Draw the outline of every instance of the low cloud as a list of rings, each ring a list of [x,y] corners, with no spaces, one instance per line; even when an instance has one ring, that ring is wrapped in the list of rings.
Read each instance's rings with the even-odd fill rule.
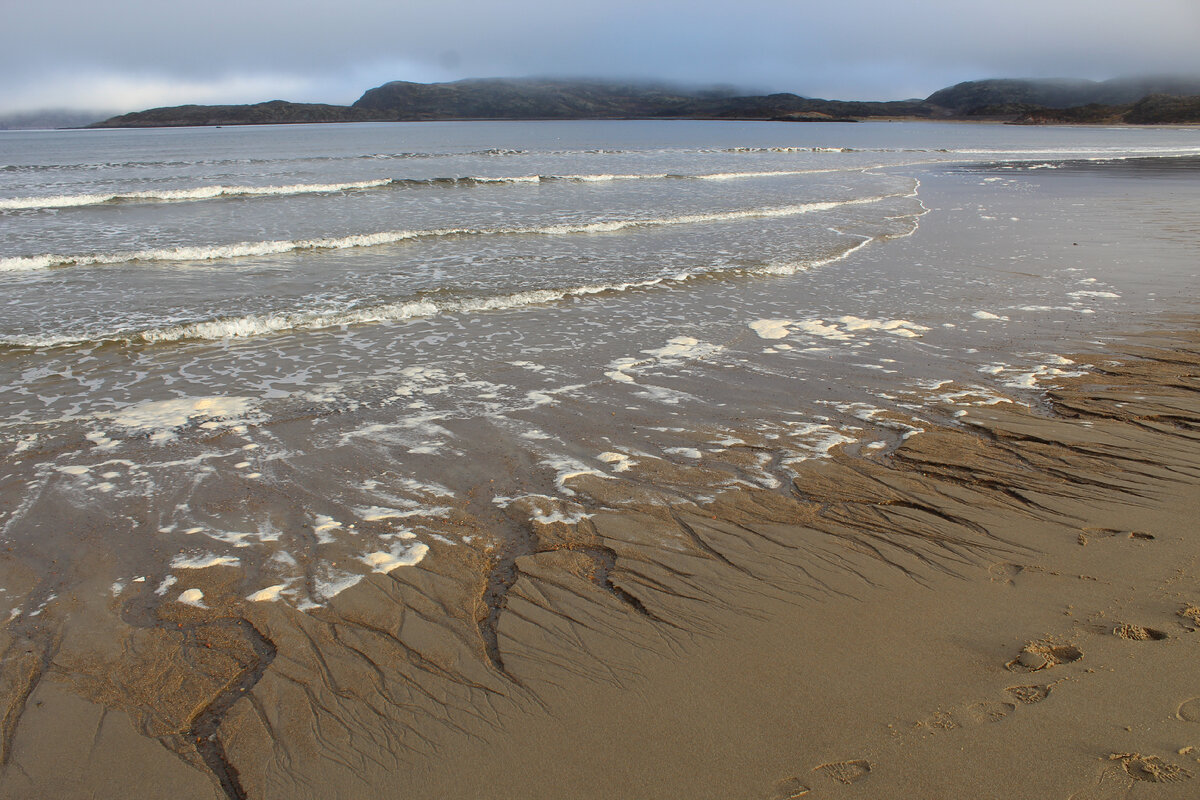
[[[8,110],[29,110],[41,108],[79,108],[112,111],[125,111],[165,105],[242,103],[309,94],[314,87],[311,80],[299,77],[279,75],[230,75],[207,80],[158,74],[135,73],[117,74],[97,70],[81,74],[48,76],[35,83],[0,88],[0,106]]]
[[[1023,0],[983,5],[951,0],[847,0],[837,5],[778,0],[741,0],[736,4],[632,0],[593,1],[517,0],[497,4],[471,0],[397,4],[389,0],[318,0],[298,6],[291,0],[210,0],[202,4],[174,4],[153,0],[59,0],[11,5],[0,33],[0,69],[7,78],[0,90],[0,111],[61,106],[131,110],[157,105],[252,102],[277,98],[310,102],[350,103],[369,87],[394,79],[429,81],[492,76],[575,76],[658,79],[698,85],[716,83],[842,99],[892,99],[921,96],[960,80],[1007,76],[1100,78],[1147,73],[1200,73],[1200,1],[1166,0],[1136,4],[1123,0]]]

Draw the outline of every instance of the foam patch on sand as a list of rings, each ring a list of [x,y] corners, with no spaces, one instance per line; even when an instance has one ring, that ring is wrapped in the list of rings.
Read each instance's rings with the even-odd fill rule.
[[[790,333],[789,326],[796,323],[794,320],[786,319],[759,319],[749,323],[749,327],[761,338],[771,340],[780,339],[784,338]]]
[[[689,336],[676,336],[668,340],[667,344],[660,348],[648,349],[640,351],[649,358],[638,358],[624,357],[609,363],[609,369],[604,374],[611,379],[619,382],[634,383],[636,379],[632,373],[652,366],[663,365],[675,365],[691,360],[698,360],[710,357],[722,351],[722,346],[704,342]]]
[[[923,428],[917,427],[891,417],[886,409],[859,402],[833,404],[835,408],[860,420],[882,428],[898,431],[902,440],[907,439],[914,435],[924,432]]]
[[[1041,382],[1056,378],[1080,377],[1086,374],[1085,370],[1062,369],[1075,364],[1071,360],[1061,356],[1050,354],[1027,354],[1033,357],[1040,357],[1045,362],[1032,368],[1016,367],[1005,364],[986,365],[979,368],[979,372],[993,375],[1000,379],[1003,385],[1014,388],[1031,389],[1037,388]]]
[[[598,455],[597,459],[605,463],[610,464],[613,472],[623,472],[629,470],[636,462],[628,455],[622,453],[609,451]]]
[[[376,551],[363,556],[359,559],[376,573],[388,573],[402,566],[414,566],[422,561],[429,551],[428,545],[421,543],[415,543],[409,546],[397,548],[387,551]]]
[[[341,523],[329,516],[317,514],[311,524],[313,531],[317,538],[319,544],[325,544],[332,543],[336,538],[329,532],[343,527]]]
[[[903,319],[866,319],[848,315],[840,317],[837,321],[841,323],[846,331],[851,332],[870,330],[875,330],[906,338],[916,338],[931,328]]]
[[[989,406],[1014,402],[1009,398],[1005,397],[983,387],[972,386],[966,389],[954,392],[943,393],[935,396],[936,400],[949,405]]]
[[[287,584],[276,584],[253,593],[245,599],[254,602],[270,602],[280,600],[282,592],[287,589]]]
[[[802,454],[785,459],[785,464],[795,463],[813,458],[828,458],[833,450],[840,446],[854,443],[857,439],[844,433],[832,425],[821,423],[784,421],[790,429],[789,445],[802,447]]]
[[[528,514],[530,521],[546,525],[558,523],[574,525],[592,516],[576,503],[559,498],[538,494],[528,494],[515,497],[496,496],[492,502],[499,507],[505,509],[512,507],[520,508]]]
[[[372,423],[358,429],[341,433],[338,440],[338,446],[345,446],[353,442],[364,440],[372,441],[385,445],[403,447],[410,453],[435,453],[454,435],[447,429],[437,423],[446,419],[446,414],[431,412],[410,414],[393,423]]]
[[[388,501],[399,507],[374,506],[354,508],[353,511],[358,518],[366,522],[375,522],[416,517],[442,517],[452,512],[447,506],[427,506],[407,498],[395,497],[386,497]]]
[[[590,467],[577,460],[567,457],[543,459],[542,464],[556,470],[556,484],[560,490],[568,494],[574,494],[574,492],[566,486],[566,482],[574,478],[591,475],[607,479],[612,478],[605,473]]]
[[[307,610],[318,607],[320,602],[327,601],[358,584],[365,576],[361,574],[336,569],[326,563],[318,576],[314,575],[312,581],[314,592],[314,599],[306,601],[298,607],[302,610]]]
[[[236,425],[254,409],[254,399],[247,397],[230,396],[226,397],[181,397],[168,400],[143,402],[103,416],[119,426],[138,432],[150,434],[150,441],[157,442],[174,438],[177,430],[187,425],[198,423],[203,427],[210,428]]]
[[[276,542],[282,537],[282,531],[276,528],[268,521],[260,522],[258,529],[252,532],[229,531],[210,529],[189,529],[183,532],[191,534],[200,533],[214,540],[240,548],[250,547],[252,543]]]
[[[217,566],[237,566],[241,563],[239,558],[230,556],[222,556],[210,554],[195,556],[187,556],[183,555],[177,556],[171,561],[171,567],[179,569],[204,569]]]
[[[846,315],[835,319],[813,318],[800,320],[780,319],[758,319],[747,324],[760,338],[772,340],[783,339],[795,332],[802,333],[834,341],[850,341],[857,332],[876,331],[904,338],[918,338],[931,328],[903,319],[875,319]]]
[[[198,608],[207,608],[203,602],[204,595],[202,591],[198,589],[193,588],[184,591],[178,597],[178,602]]]

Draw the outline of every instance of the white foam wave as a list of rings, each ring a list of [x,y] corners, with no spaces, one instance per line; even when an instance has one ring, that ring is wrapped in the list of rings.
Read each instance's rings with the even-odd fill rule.
[[[376,188],[392,184],[391,178],[350,182],[322,184],[299,184],[264,186],[236,186],[216,185],[178,189],[104,193],[93,193],[13,198],[0,198],[0,210],[45,209],[89,206],[120,202],[172,202],[205,200],[223,197],[256,196],[282,196],[315,193],[329,193]]]
[[[0,336],[0,344],[15,347],[63,347],[100,342],[161,343],[188,340],[216,340],[251,337],[293,331],[318,330],[349,325],[399,321],[436,316],[445,313],[465,313],[506,310],[595,295],[645,289],[661,285],[676,285],[700,278],[709,273],[701,271],[659,276],[640,280],[527,291],[495,296],[443,300],[421,299],[352,309],[308,310],[231,317],[135,331],[116,331],[86,336],[39,336],[17,335]],[[875,237],[861,235],[861,240],[841,252],[819,259],[796,259],[769,263],[761,266],[719,270],[722,275],[787,276],[828,265],[845,259],[876,241]],[[622,373],[610,374],[616,381],[628,378]]]
[[[0,211],[48,209],[83,207],[116,203],[201,201],[221,198],[287,196],[307,194],[324,194],[400,186],[412,187],[450,185],[527,184],[545,182],[572,182],[587,183],[644,180],[680,179],[687,180],[727,180],[798,175],[841,171],[832,169],[814,169],[709,173],[692,175],[664,173],[630,174],[611,174],[607,173],[554,175],[474,176],[420,179],[401,179],[385,178],[357,181],[320,184],[297,184],[260,186],[238,185],[215,185],[174,189],[0,198]]]
[[[1101,158],[1110,158],[1122,160],[1132,158],[1167,156],[1183,156],[1200,154],[1200,149],[1192,147],[1160,146],[1127,147],[1121,146],[1100,146],[1088,147],[1077,147],[1035,148],[964,148],[939,151],[948,153],[972,155],[1058,156],[1065,158],[1082,155]]]
[[[803,152],[826,153],[834,153],[857,152],[857,150],[849,147],[800,147],[790,146],[756,147],[743,146],[726,148],[718,152],[733,153],[796,153]]]
[[[713,173],[691,176],[685,176],[701,180],[731,180],[749,178],[794,176],[798,175],[826,173],[844,171],[833,169],[815,169],[811,170],[782,170],[766,171]]]
[[[688,280],[691,275],[672,278],[658,277],[635,281],[574,286],[569,288],[532,290],[502,295],[436,301],[425,299],[347,310],[279,312],[205,321],[131,332],[114,332],[91,338],[70,337],[36,337],[20,336],[0,338],[4,344],[25,347],[61,347],[99,341],[157,343],[191,340],[215,340],[252,337],[290,331],[315,330],[367,323],[396,322],[448,313],[468,313],[504,310],[551,303],[577,297],[645,288],[671,281]]]
[[[92,266],[140,262],[214,261],[246,257],[266,256],[313,250],[334,250],[387,245],[409,240],[453,236],[530,235],[553,235],[614,232],[634,228],[710,223],[756,218],[776,218],[816,213],[853,205],[871,204],[908,194],[885,194],[845,200],[814,202],[782,206],[664,217],[638,218],[579,223],[568,223],[538,227],[499,228],[453,228],[422,230],[399,230],[343,236],[293,240],[273,240],[210,246],[183,246],[135,251],[67,255],[51,253],[0,259],[0,272],[18,272],[70,266]]]

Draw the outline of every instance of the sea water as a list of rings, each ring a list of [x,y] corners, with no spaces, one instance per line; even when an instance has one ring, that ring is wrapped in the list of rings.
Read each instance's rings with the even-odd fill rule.
[[[785,491],[799,464],[841,446],[881,457],[927,424],[956,424],[972,405],[1029,401],[1075,366],[1063,351],[1102,348],[1112,335],[1194,308],[1200,223],[1200,131],[1189,128],[1054,128],[924,123],[820,123],[664,122],[416,123],[0,133],[0,535],[28,560],[86,572],[99,557],[117,595],[140,579],[169,601],[179,573],[218,566],[241,569],[237,590],[254,600],[318,606],[373,572],[418,566],[432,547],[504,548],[504,537],[524,524],[577,524],[601,507],[580,481],[621,482],[672,502],[695,502],[744,487]]]

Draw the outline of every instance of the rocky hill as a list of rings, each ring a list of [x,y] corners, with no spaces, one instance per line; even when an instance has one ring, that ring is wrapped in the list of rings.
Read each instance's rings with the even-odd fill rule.
[[[320,104],[305,104],[275,100],[249,105],[190,105],[158,108],[116,116],[86,127],[165,127],[332,122],[364,121],[370,119],[370,115],[352,107]]]
[[[1101,82],[1070,79],[1022,80],[1012,79],[996,79],[964,82],[938,91],[926,98],[925,102],[955,115],[976,116],[983,114],[990,115],[1022,107],[1067,108],[1095,104],[1113,106],[1134,103],[1149,95],[1200,95],[1200,77],[1165,76],[1115,79]]]
[[[1183,97],[1160,94],[1143,97],[1136,103],[1116,105],[1091,104],[1060,109],[1043,107],[1026,107],[1014,122],[1021,124],[1173,124],[1200,122],[1200,96]]]
[[[871,118],[978,119],[1053,121],[1050,111],[1086,107],[1065,115],[1073,121],[1200,121],[1185,103],[1169,110],[1162,100],[1125,118],[1134,104],[1148,95],[1200,95],[1200,78],[1143,78],[1101,82],[1070,80],[991,80],[962,83],[937,92],[925,99],[886,102],[842,101],[807,98],[793,94],[741,95],[727,91],[693,91],[659,85],[578,81],[491,79],[428,84],[394,81],[369,90],[350,106],[292,103],[280,100],[248,105],[208,106],[193,105],[154,109],[117,116],[89,127],[148,127],[333,122],[480,119],[745,119],[749,120],[848,121]]]
[[[432,84],[421,84],[397,81],[367,91],[352,107],[369,113],[378,119],[398,120],[419,119],[607,119],[656,118],[769,119],[816,113],[831,118],[875,116],[930,116],[932,112],[917,101],[885,102],[848,102],[806,98],[788,93],[744,96],[710,92],[691,92],[664,86],[568,81],[491,79]]]
[[[352,107],[367,112],[380,119],[593,119],[666,116],[690,113],[702,99],[699,95],[672,90],[664,87],[539,80],[527,81],[499,79],[486,79],[428,84],[395,81],[367,91]]]

